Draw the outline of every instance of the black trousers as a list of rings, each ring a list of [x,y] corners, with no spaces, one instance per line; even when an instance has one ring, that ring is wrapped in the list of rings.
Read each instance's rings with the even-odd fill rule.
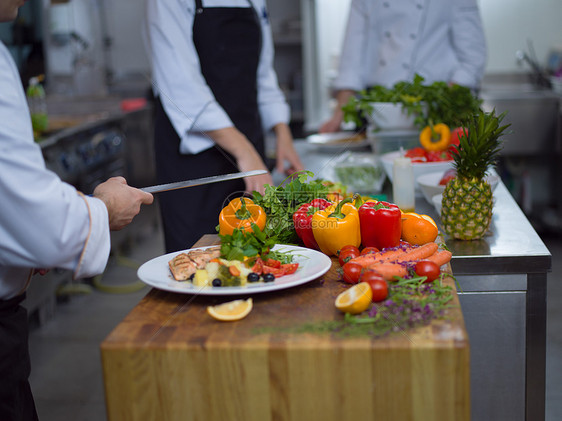
[[[30,362],[28,346],[28,319],[26,309],[20,305],[26,295],[22,295],[8,300],[0,300],[0,421],[34,421],[38,420],[34,401],[28,380],[30,372]]]

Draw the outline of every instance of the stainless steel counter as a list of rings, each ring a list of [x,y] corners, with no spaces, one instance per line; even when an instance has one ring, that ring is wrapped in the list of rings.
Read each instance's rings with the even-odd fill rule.
[[[494,192],[494,214],[489,234],[481,240],[471,241],[455,240],[445,237],[446,244],[453,253],[452,268],[462,290],[459,295],[471,345],[472,419],[517,420],[539,420],[545,417],[546,305],[546,289],[547,273],[551,267],[551,254],[501,181]],[[342,153],[344,149],[322,150],[303,141],[296,141],[296,147],[306,167],[320,177],[330,161]],[[440,225],[440,218],[433,207],[421,195],[416,198],[416,212],[430,214]]]

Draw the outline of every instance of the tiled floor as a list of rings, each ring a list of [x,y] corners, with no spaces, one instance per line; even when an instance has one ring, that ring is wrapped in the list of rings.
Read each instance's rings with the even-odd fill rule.
[[[124,294],[111,294],[94,290],[89,294],[72,296],[68,301],[57,304],[55,316],[45,324],[32,330],[30,337],[30,348],[32,364],[31,382],[35,397],[40,421],[56,421],[67,419],[86,421],[106,421],[99,345],[110,332],[149,290],[146,286],[135,292]],[[553,257],[553,269],[548,278],[547,377],[547,421],[562,420],[562,305],[562,237],[544,239]],[[161,234],[157,229],[132,247],[127,257],[131,260],[141,263],[161,254],[163,250]],[[112,260],[103,278],[104,284],[117,285],[122,281],[135,282],[136,270],[130,265]]]

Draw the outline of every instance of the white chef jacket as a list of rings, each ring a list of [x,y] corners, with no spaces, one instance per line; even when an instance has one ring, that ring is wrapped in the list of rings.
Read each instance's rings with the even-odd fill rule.
[[[0,299],[9,299],[23,292],[31,276],[32,268],[59,268],[72,270],[75,278],[89,277],[103,272],[108,259],[110,246],[108,213],[105,204],[101,200],[79,194],[74,187],[61,181],[57,175],[46,168],[40,148],[34,141],[29,111],[18,71],[7,48],[0,41],[0,264]],[[34,282],[42,282],[39,276]]]
[[[154,95],[160,97],[164,109],[181,140],[180,153],[195,154],[214,146],[214,142],[206,136],[202,132],[234,126],[227,114],[215,99],[201,72],[199,60],[193,41],[192,32],[195,10],[195,0],[147,0],[144,36],[147,51],[151,58]],[[283,94],[278,85],[277,76],[273,68],[274,51],[271,30],[264,0],[251,0],[261,22],[262,34],[262,49],[257,73],[258,93],[258,105],[263,127],[266,132],[276,124],[289,122],[290,110]],[[250,0],[203,0],[203,7],[249,7]]]
[[[416,72],[420,74],[428,84],[437,81],[451,82],[478,90],[484,72],[486,61],[486,43],[478,8],[475,0],[352,0],[339,66],[339,74],[333,85],[337,89],[349,89],[358,91],[374,85],[381,85],[390,87],[399,81],[412,80]]]

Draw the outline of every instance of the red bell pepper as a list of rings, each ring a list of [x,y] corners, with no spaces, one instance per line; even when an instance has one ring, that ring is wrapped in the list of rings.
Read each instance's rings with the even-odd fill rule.
[[[313,200],[309,203],[302,204],[293,215],[293,220],[296,232],[298,236],[307,248],[319,250],[319,247],[314,237],[312,229],[312,215],[319,210],[323,210],[332,205],[332,203],[325,199],[318,198]]]
[[[398,206],[387,202],[380,201],[378,202],[365,202],[359,209],[359,213],[361,237],[362,243],[364,247],[375,247],[380,250],[384,248],[399,246],[401,235],[401,212]]]

